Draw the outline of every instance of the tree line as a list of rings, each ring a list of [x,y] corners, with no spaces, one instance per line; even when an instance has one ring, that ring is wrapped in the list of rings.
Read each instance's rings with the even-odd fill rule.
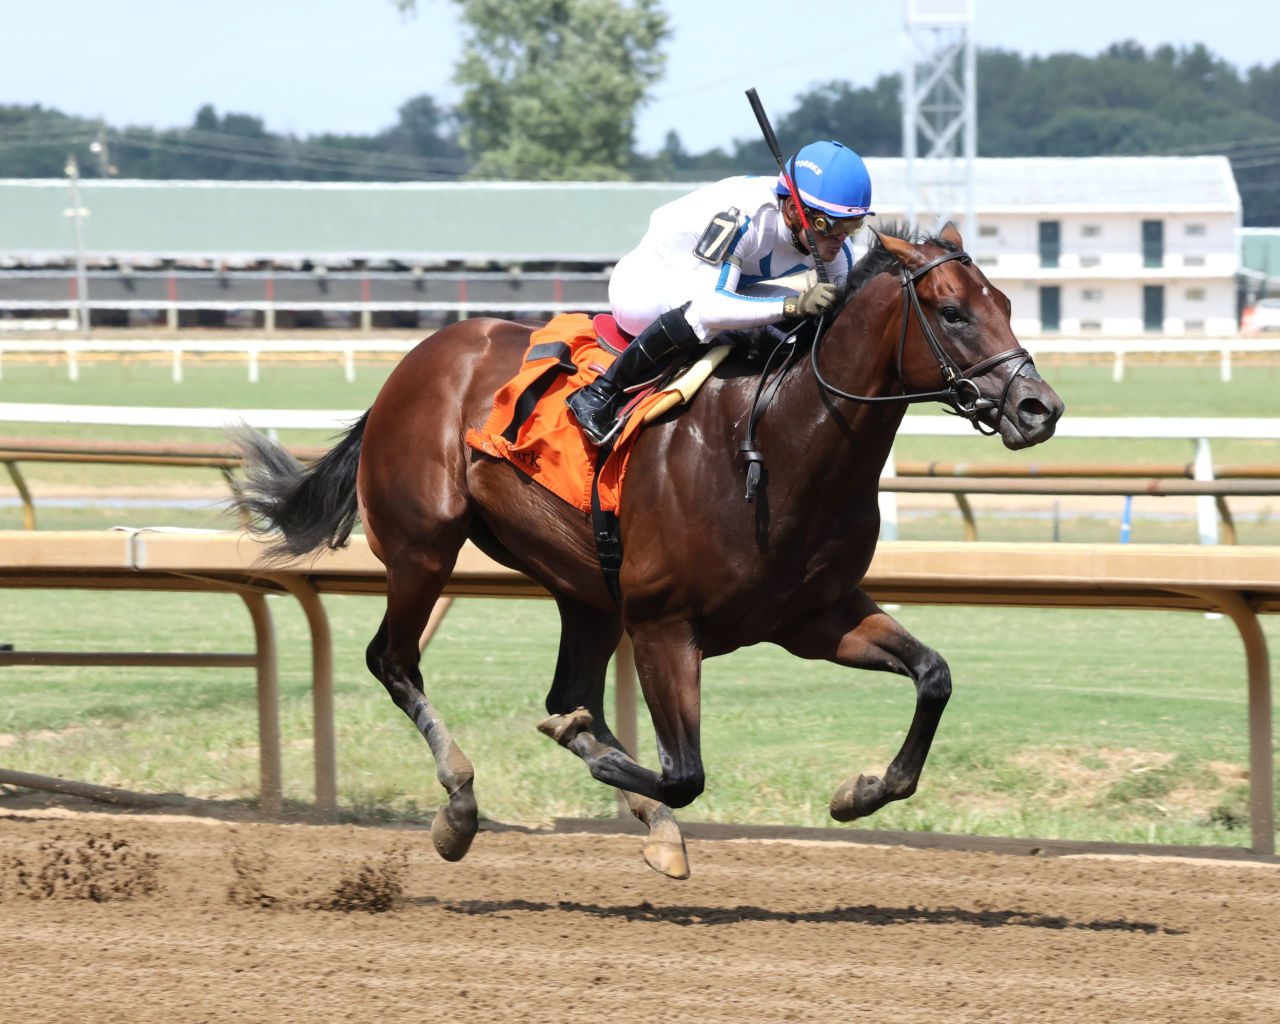
[[[425,180],[484,178],[523,180],[705,180],[732,173],[767,172],[774,164],[763,142],[752,137],[699,153],[689,152],[673,130],[658,153],[638,153],[633,144],[635,117],[646,92],[661,75],[666,22],[656,0],[611,5],[590,2],[597,19],[586,25],[575,22],[575,6],[590,0],[522,0],[544,12],[512,29],[508,0],[472,0],[462,6],[469,33],[456,76],[464,95],[456,108],[445,108],[429,95],[416,96],[400,106],[395,124],[372,135],[319,134],[303,138],[269,132],[260,116],[201,107],[188,128],[117,127],[40,106],[0,106],[0,177],[60,177],[68,154],[76,154],[82,175],[161,179]],[[1241,71],[1203,46],[1147,48],[1123,41],[1094,56],[1063,54],[1032,58],[993,48],[977,52],[978,150],[980,156],[1228,155],[1242,195],[1246,225],[1280,225],[1280,62]],[[902,155],[901,77],[891,73],[862,88],[838,79],[811,87],[774,124],[785,150],[822,136],[843,140],[866,156]],[[589,39],[602,39],[629,59],[608,69],[578,58]]]

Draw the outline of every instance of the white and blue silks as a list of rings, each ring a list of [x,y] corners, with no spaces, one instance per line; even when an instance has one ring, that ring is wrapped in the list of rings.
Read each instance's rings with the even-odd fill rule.
[[[814,258],[796,248],[781,212],[773,177],[746,176],[729,178],[701,188],[653,211],[648,230],[638,245],[618,262],[609,281],[609,295],[615,319],[625,332],[638,335],[664,312],[691,303],[684,315],[701,340],[709,340],[721,332],[758,327],[783,320],[783,299],[807,289],[813,282]],[[738,210],[737,229],[720,263],[709,263],[695,255],[694,249],[715,216],[731,209]],[[842,284],[855,260],[852,242],[847,239],[826,271],[831,284]]]

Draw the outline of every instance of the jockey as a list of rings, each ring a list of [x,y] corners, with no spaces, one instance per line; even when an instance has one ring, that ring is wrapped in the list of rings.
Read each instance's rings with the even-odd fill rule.
[[[618,262],[610,279],[609,293],[613,314],[621,330],[637,336],[604,374],[565,400],[590,440],[600,445],[611,433],[620,395],[628,388],[651,377],[673,353],[690,351],[724,331],[754,328],[795,317],[813,316],[830,308],[854,261],[850,240],[871,212],[871,182],[859,155],[835,141],[818,141],[801,148],[787,163],[831,283],[813,283],[814,258],[808,247],[796,203],[781,173],[776,180],[757,176],[734,176],[698,189],[655,210],[641,243]],[[797,287],[770,287],[760,283],[802,275]]]

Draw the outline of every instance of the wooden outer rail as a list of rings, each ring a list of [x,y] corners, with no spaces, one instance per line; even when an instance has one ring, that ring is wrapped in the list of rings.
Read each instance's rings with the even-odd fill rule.
[[[976,520],[968,494],[1041,495],[1066,497],[1089,496],[1181,496],[1212,497],[1223,531],[1223,541],[1230,546],[1238,543],[1234,520],[1226,498],[1280,496],[1280,466],[1224,466],[1217,479],[1199,480],[1184,478],[1182,465],[1131,466],[1077,465],[1017,467],[1000,465],[928,464],[913,463],[897,467],[897,476],[881,478],[881,491],[899,493],[952,493],[963,518],[966,542],[978,540]],[[1161,475],[1142,475],[1142,469],[1169,470]],[[937,467],[953,466],[953,474],[942,474]],[[922,466],[928,466],[928,473],[912,474]],[[990,471],[985,476],[970,475],[981,470]]]
[[[160,465],[174,467],[202,466],[220,470],[230,489],[235,493],[236,485],[233,473],[242,463],[238,448],[227,443],[191,442],[185,443],[0,437],[0,460],[5,466],[22,502],[24,529],[36,529],[35,502],[18,464],[25,462],[97,464]],[[308,463],[320,457],[328,449],[323,446],[290,446],[288,451],[301,462]]]
[[[155,464],[174,466],[212,466],[216,468],[235,468],[241,461],[238,449],[230,443],[193,442],[178,443],[139,441],[0,437],[0,459],[19,461]],[[305,462],[312,461],[327,450],[324,446],[296,446],[289,449],[294,456]]]
[[[278,707],[278,659],[273,622],[261,588],[251,585],[227,589],[243,598],[253,624],[255,643],[253,653],[201,652],[88,652],[0,650],[0,665],[69,665],[254,667],[256,675],[260,755],[259,764],[260,803],[265,814],[278,815],[282,807],[282,778]],[[64,534],[0,531],[0,587],[130,588],[128,565],[133,565],[132,533],[125,531],[75,531]],[[48,778],[46,788],[97,798],[92,792],[103,787]],[[29,786],[31,776],[0,769],[0,783]],[[144,805],[168,802],[171,798],[131,793],[127,802]],[[189,586],[169,586],[162,589],[204,590],[210,588],[196,580]],[[6,538],[15,535],[23,540],[11,544]]]
[[[1252,851],[1265,854],[1275,853],[1271,673],[1266,642],[1257,615],[1280,612],[1280,548],[1164,545],[1001,544],[957,542],[882,542],[863,585],[880,602],[1081,608],[1185,610],[1228,614],[1237,627],[1246,651]],[[139,531],[0,532],[0,588],[124,589],[232,592],[246,597],[290,593],[301,600],[311,628],[315,743],[316,810],[330,820],[337,814],[331,640],[322,600],[325,594],[384,594],[385,572],[360,535],[347,549],[265,570],[259,566],[263,545],[244,533]],[[497,564],[468,544],[461,552],[445,595],[523,598],[550,596],[538,583]],[[259,685],[265,802],[268,783],[279,786],[279,741],[275,689]],[[635,677],[624,672],[618,679],[619,738],[634,747]],[[264,606],[254,620],[261,665],[270,661],[274,678],[274,640]],[[0,773],[0,782],[13,781],[12,774]]]
[[[1176,478],[1195,479],[1195,462],[1138,463],[1011,463],[916,461],[899,461],[896,465],[896,476],[903,477],[1055,478]],[[1224,464],[1214,466],[1214,476],[1219,479],[1251,478],[1280,479],[1280,464]]]
[[[994,477],[973,478],[915,477],[885,477],[881,481],[881,489],[912,493],[971,493],[1037,495],[1078,495],[1227,496],[1280,496],[1280,479],[1244,480],[1196,480],[1155,478],[1139,479],[1092,479],[1038,478],[1014,479]]]
[[[883,491],[901,493],[951,493],[964,519],[965,540],[977,541],[977,523],[967,494],[1004,494],[1070,496],[1206,496],[1213,497],[1228,545],[1236,542],[1234,521],[1226,501],[1228,496],[1280,496],[1280,465],[1226,465],[1215,468],[1215,480],[1194,480],[1195,463],[1095,464],[1050,464],[903,462],[879,482]],[[190,466],[203,466],[219,469],[233,494],[237,487],[234,472],[242,463],[236,447],[225,443],[180,443],[0,437],[0,457],[22,501],[24,529],[36,529],[35,501],[18,464],[24,462]],[[291,446],[289,452],[304,463],[316,460],[328,449],[322,446]]]

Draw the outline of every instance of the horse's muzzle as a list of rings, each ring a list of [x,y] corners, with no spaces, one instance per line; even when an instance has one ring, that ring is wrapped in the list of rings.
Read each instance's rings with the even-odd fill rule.
[[[1053,436],[1057,422],[1063,413],[1064,404],[1054,390],[1040,376],[1033,366],[1027,365],[1020,370],[1010,384],[996,425],[1006,449],[1017,450],[1041,443]]]

